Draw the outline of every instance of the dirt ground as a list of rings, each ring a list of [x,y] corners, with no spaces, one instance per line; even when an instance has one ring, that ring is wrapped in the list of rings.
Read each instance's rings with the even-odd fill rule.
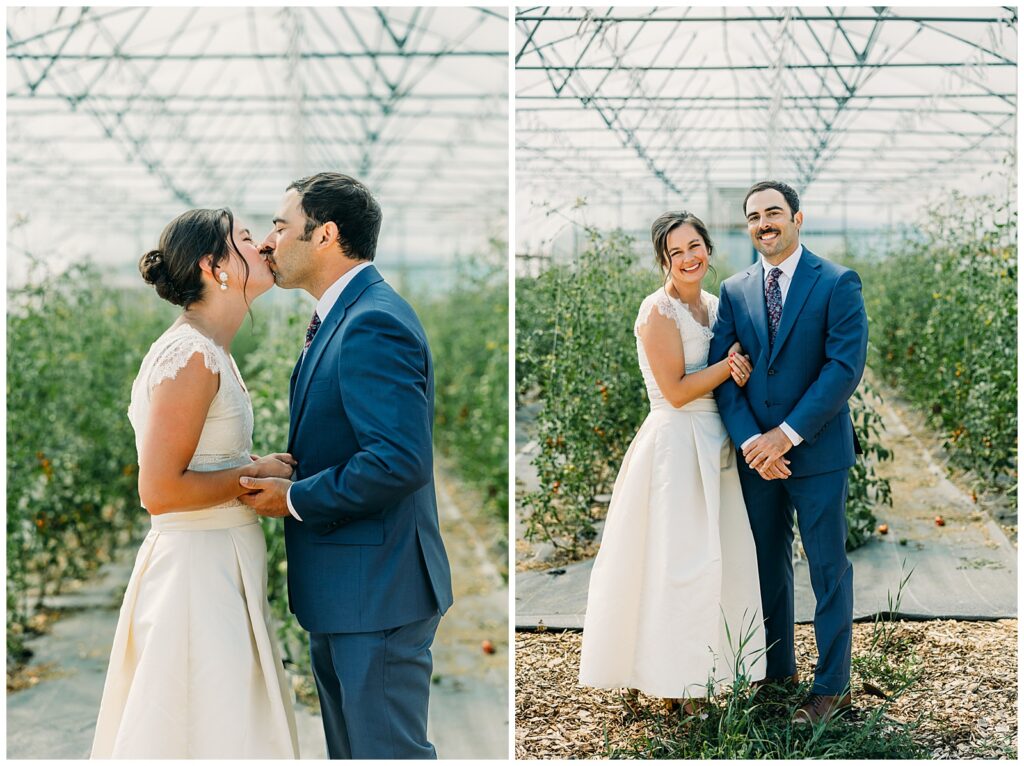
[[[918,512],[927,517],[949,513],[949,502],[928,503],[929,491],[945,478],[957,489],[971,509],[959,515],[962,521],[979,522],[988,517],[992,518],[1001,528],[1011,542],[1016,546],[1018,528],[1017,505],[1008,494],[986,489],[976,476],[953,466],[943,445],[944,439],[928,426],[925,417],[900,397],[896,391],[881,384],[871,375],[871,383],[881,392],[883,399],[880,411],[886,421],[885,446],[894,451],[894,459],[880,464],[877,468],[879,475],[889,479],[894,488],[894,499],[905,504],[910,498],[921,498],[914,507],[897,509],[904,517]],[[924,460],[922,452],[936,470],[920,470]]]

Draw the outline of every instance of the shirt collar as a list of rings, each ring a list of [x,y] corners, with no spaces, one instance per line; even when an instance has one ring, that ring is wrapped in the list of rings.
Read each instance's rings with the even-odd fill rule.
[[[369,261],[365,261],[352,268],[335,281],[323,294],[317,304],[316,313],[322,323],[346,287],[359,272],[373,264]]]
[[[768,275],[773,268],[778,268],[791,280],[794,275],[803,251],[803,245],[798,242],[798,246],[792,255],[785,259],[781,264],[776,267],[767,262],[763,255],[760,256],[763,269],[763,276],[766,281]]]

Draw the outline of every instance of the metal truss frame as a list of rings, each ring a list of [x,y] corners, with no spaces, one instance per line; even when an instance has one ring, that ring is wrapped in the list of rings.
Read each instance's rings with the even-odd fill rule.
[[[354,174],[383,196],[421,231],[500,220],[507,210],[508,119],[506,13],[490,8],[244,8],[234,9],[125,7],[113,9],[75,8],[9,10],[7,28],[8,200],[20,210],[46,204],[78,223],[95,222],[115,201],[126,215],[166,216],[168,210],[222,203],[270,214],[290,179],[316,170],[333,169]]]
[[[635,201],[710,197],[712,189],[744,187],[757,177],[782,176],[802,192],[812,189],[824,205],[865,206],[899,202],[946,181],[963,181],[965,167],[980,177],[1016,159],[1016,8],[953,9],[829,8],[558,8],[542,6],[516,9],[516,175],[519,194],[540,199],[569,195]]]

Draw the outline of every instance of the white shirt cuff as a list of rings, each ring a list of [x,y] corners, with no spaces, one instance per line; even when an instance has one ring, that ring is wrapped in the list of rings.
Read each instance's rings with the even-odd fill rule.
[[[291,486],[289,486],[286,495],[286,500],[289,511],[293,517],[299,521],[302,521],[301,517],[297,513],[292,503],[290,495],[291,491]]]
[[[763,434],[759,433],[748,438],[740,447],[741,451],[746,449],[746,447],[752,443]]]
[[[779,426],[790,440],[794,446],[799,445],[804,439],[798,434],[785,422],[782,422]]]

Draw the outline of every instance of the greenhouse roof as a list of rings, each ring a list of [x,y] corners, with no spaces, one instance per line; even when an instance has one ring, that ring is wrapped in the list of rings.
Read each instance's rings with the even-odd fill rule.
[[[8,10],[7,49],[8,209],[14,256],[62,243],[65,261],[87,252],[122,262],[125,246],[139,252],[154,242],[164,224],[185,208],[229,206],[252,221],[256,233],[270,228],[270,220],[290,180],[322,170],[344,171],[366,182],[382,204],[386,218],[380,249],[423,264],[484,248],[489,236],[506,228],[508,169],[508,14],[506,9],[468,8],[21,8]]]
[[[607,211],[650,210],[666,206],[716,207],[715,199],[734,199],[754,181],[770,177],[788,181],[824,215],[872,226],[886,216],[910,213],[927,197],[953,189],[1010,195],[1016,139],[1016,8],[940,8],[850,7],[588,8],[520,7],[515,16],[517,221],[520,229],[534,236],[552,231],[551,212],[567,210],[585,199],[595,220],[608,220]]]

